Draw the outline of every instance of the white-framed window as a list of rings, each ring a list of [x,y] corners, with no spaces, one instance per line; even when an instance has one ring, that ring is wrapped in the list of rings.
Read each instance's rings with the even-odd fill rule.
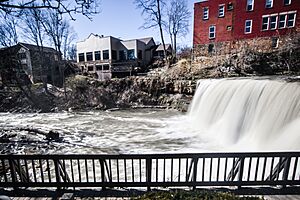
[[[253,33],[252,32],[252,20],[246,20],[245,23],[245,34]]]
[[[290,5],[292,0],[284,0],[284,5]]]
[[[225,15],[225,5],[219,5],[219,17],[224,17]]]
[[[273,0],[266,0],[266,4],[265,7],[268,8],[272,8],[273,6]]]
[[[262,30],[268,30],[269,28],[269,17],[263,17],[262,20]]]
[[[285,14],[281,15],[279,15],[278,28],[281,29],[286,27],[286,21],[287,15]]]
[[[247,0],[247,4],[246,9],[248,11],[253,11],[254,9],[254,0]]]
[[[275,30],[277,27],[277,22],[278,16],[277,15],[275,16],[270,16],[270,30]]]
[[[214,39],[216,36],[216,26],[215,25],[211,25],[209,28],[209,39]]]
[[[205,20],[209,19],[209,8],[208,7],[204,7],[203,10],[203,20]]]
[[[294,27],[295,25],[296,13],[289,13],[287,16],[287,27]]]

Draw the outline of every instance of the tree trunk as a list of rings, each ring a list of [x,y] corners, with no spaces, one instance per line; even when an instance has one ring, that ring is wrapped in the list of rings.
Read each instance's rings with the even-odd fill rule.
[[[165,44],[164,39],[162,25],[162,20],[160,6],[160,0],[157,0],[158,12],[158,23],[160,31],[161,38],[163,46],[165,59],[167,62],[167,56]]]

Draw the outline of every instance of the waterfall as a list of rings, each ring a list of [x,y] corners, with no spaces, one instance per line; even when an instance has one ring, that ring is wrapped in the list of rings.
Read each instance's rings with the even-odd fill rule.
[[[300,82],[287,82],[283,80],[241,79],[220,79],[218,80],[202,80],[198,82],[198,87],[189,110],[189,117],[191,121],[191,126],[201,134],[205,134],[223,146],[233,150],[250,151],[289,150],[300,150]]]

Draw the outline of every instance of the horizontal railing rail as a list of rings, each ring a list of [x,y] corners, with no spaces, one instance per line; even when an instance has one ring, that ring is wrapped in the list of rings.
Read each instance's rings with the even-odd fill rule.
[[[85,188],[90,187],[146,187],[149,189],[152,187],[193,187],[193,188],[205,186],[234,186],[238,187],[249,186],[300,186],[300,152],[262,152],[260,153],[210,153],[188,154],[138,154],[116,155],[0,155],[0,187],[54,187],[58,188],[77,187]]]

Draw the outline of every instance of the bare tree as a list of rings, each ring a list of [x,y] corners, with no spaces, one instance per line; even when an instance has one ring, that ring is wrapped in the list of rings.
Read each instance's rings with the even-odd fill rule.
[[[76,37],[76,35],[69,23],[66,19],[62,19],[58,11],[49,10],[49,12],[48,12],[43,15],[43,19],[41,22],[47,35],[49,36],[50,41],[54,46],[56,50],[66,58],[68,49],[71,43]]]
[[[7,47],[15,45],[18,41],[17,28],[17,20],[12,16],[4,14],[6,13],[0,12],[0,18],[4,19],[4,20],[0,22],[0,45],[3,46]]]
[[[145,22],[143,26],[144,29],[154,28],[158,27],[160,32],[161,40],[163,45],[165,58],[167,58],[166,50],[163,32],[163,26],[164,22],[162,16],[162,7],[166,5],[165,4],[164,0],[135,0],[135,4],[138,6],[136,7],[142,10],[142,15],[146,16],[145,17]]]
[[[47,9],[56,10],[58,13],[63,14],[69,14],[70,18],[74,20],[73,14],[77,14],[79,13],[89,18],[95,14],[99,13],[99,10],[100,0],[73,0],[69,1],[61,0],[38,0],[22,1],[0,0],[0,10],[1,10],[8,14],[14,14],[18,15],[18,13],[24,11],[24,10],[41,9]]]
[[[191,13],[188,8],[186,0],[171,0],[170,6],[168,10],[168,22],[166,26],[167,28],[167,32],[169,33],[172,45],[174,50],[173,51],[173,56],[176,57],[177,49],[177,38],[180,37],[185,36],[189,31],[189,20],[191,16]]]
[[[69,46],[67,56],[68,54],[67,59],[69,60],[76,61],[76,57],[77,53],[76,45],[73,44]]]

